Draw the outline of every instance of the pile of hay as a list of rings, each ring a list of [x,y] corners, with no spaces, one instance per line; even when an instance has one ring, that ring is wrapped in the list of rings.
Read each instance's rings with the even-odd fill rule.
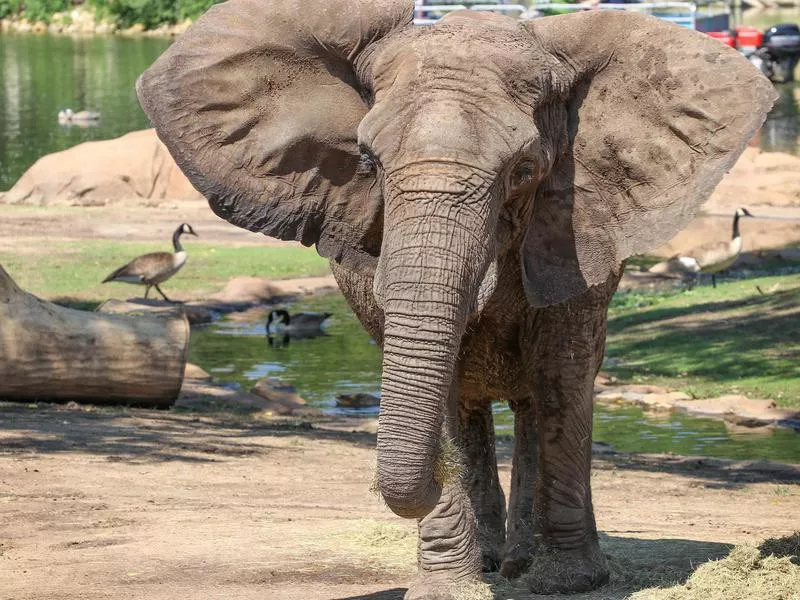
[[[642,590],[630,596],[631,600],[800,600],[800,531],[788,537],[767,540],[760,548],[748,545],[736,546],[726,558],[706,563],[699,567],[684,584],[668,588]]]

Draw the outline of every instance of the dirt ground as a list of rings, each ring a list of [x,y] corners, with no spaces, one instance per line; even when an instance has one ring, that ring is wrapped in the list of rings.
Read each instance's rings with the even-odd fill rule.
[[[281,241],[235,227],[215,215],[204,201],[183,201],[154,207],[118,204],[101,207],[3,207],[3,216],[0,220],[0,250],[19,249],[40,245],[43,238],[51,242],[69,240],[99,240],[167,242],[175,228],[182,222],[189,222],[200,235],[200,241],[229,246],[286,244]],[[745,252],[800,243],[800,205],[779,207],[749,203],[742,199],[735,202],[728,197],[727,202],[719,201],[705,206],[703,214],[690,223],[688,227],[667,244],[657,249],[654,254],[667,257],[705,243],[730,239],[732,214],[739,205],[747,206],[758,218],[741,220]]]
[[[231,224],[216,216],[205,201],[184,201],[171,204],[149,207],[139,204],[118,204],[100,207],[2,207],[3,215],[0,221],[0,249],[12,249],[46,240],[50,241],[79,240],[152,241],[161,243],[168,242],[175,228],[183,222],[189,222],[200,236],[199,241],[233,246],[240,245],[271,245],[284,243],[257,233],[248,232]]]
[[[415,525],[394,516],[368,491],[374,459],[374,420],[343,420],[303,423],[137,410],[82,411],[61,406],[0,404],[0,597],[10,600],[123,599],[173,600],[177,598],[286,600],[341,599],[400,600],[414,573]],[[609,600],[626,596],[629,592],[686,579],[701,563],[727,555],[731,544],[790,534],[800,523],[800,466],[596,453],[592,484],[598,525],[612,568],[612,585],[591,594],[571,596],[576,599]],[[501,441],[499,448],[503,485],[509,487],[511,441]],[[493,579],[503,599],[543,598],[510,588]]]

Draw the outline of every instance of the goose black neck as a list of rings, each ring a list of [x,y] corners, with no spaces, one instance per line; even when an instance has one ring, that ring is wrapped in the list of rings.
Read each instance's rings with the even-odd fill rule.
[[[740,237],[739,225],[739,221],[740,217],[739,213],[737,212],[734,217],[733,223],[732,234],[732,239],[734,239],[738,237]]]
[[[284,325],[290,325],[290,317],[289,313],[285,310],[281,309],[275,309],[270,312],[268,317],[267,324],[269,325],[279,317]]]
[[[180,241],[180,237],[183,232],[182,227],[177,228],[173,234],[172,239],[173,246],[176,253],[184,251]]]

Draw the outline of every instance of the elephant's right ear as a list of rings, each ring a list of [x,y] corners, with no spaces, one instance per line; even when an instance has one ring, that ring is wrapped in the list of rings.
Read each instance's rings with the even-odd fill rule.
[[[360,167],[356,128],[368,110],[353,65],[365,49],[394,30],[411,24],[414,4],[408,0],[328,0],[310,5],[291,0],[230,0],[212,7],[143,74],[136,85],[140,102],[159,135],[189,180],[207,199],[216,214],[239,226],[285,240],[297,240],[307,245],[316,243],[320,254],[355,269],[370,270],[380,250],[382,202],[374,174]]]

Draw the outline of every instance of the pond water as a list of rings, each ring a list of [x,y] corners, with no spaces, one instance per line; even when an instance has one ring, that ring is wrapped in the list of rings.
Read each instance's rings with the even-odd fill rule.
[[[0,34],[0,191],[10,188],[23,172],[41,156],[70,147],[84,141],[108,139],[150,126],[148,120],[138,105],[134,88],[135,79],[169,46],[168,39],[110,37],[84,37]],[[58,125],[57,112],[65,108],[98,111],[103,115],[99,125],[85,128]]]
[[[275,377],[296,387],[299,394],[326,412],[353,415],[376,415],[378,409],[344,409],[336,407],[336,394],[357,392],[380,393],[381,352],[365,332],[339,294],[311,298],[293,305],[290,312],[309,311],[325,311],[333,314],[324,337],[304,340],[293,340],[284,348],[270,348],[265,337],[265,313],[249,321],[225,320],[206,327],[192,329],[190,360],[210,372],[217,380],[248,389],[261,377]],[[670,452],[680,455],[698,455],[740,459],[766,459],[800,463],[800,446],[798,435],[789,429],[765,430],[731,429],[722,421],[678,414],[646,413],[638,408],[630,407],[613,409],[597,405],[594,422],[594,440],[609,443],[618,451],[655,453]],[[513,435],[513,415],[504,402],[494,406],[496,430],[500,434]]]
[[[83,141],[112,138],[148,126],[148,121],[138,105],[134,90],[135,80],[169,44],[170,40],[161,38],[83,37],[1,34],[0,39],[0,190],[7,190],[31,164],[42,155],[64,149]],[[800,152],[800,83],[777,86],[781,97],[754,143],[769,151]],[[77,110],[85,109],[99,111],[103,117],[99,126],[87,128],[59,126],[56,116],[59,110],[67,107]],[[800,11],[746,12],[739,21],[763,28],[778,22],[800,21]]]

